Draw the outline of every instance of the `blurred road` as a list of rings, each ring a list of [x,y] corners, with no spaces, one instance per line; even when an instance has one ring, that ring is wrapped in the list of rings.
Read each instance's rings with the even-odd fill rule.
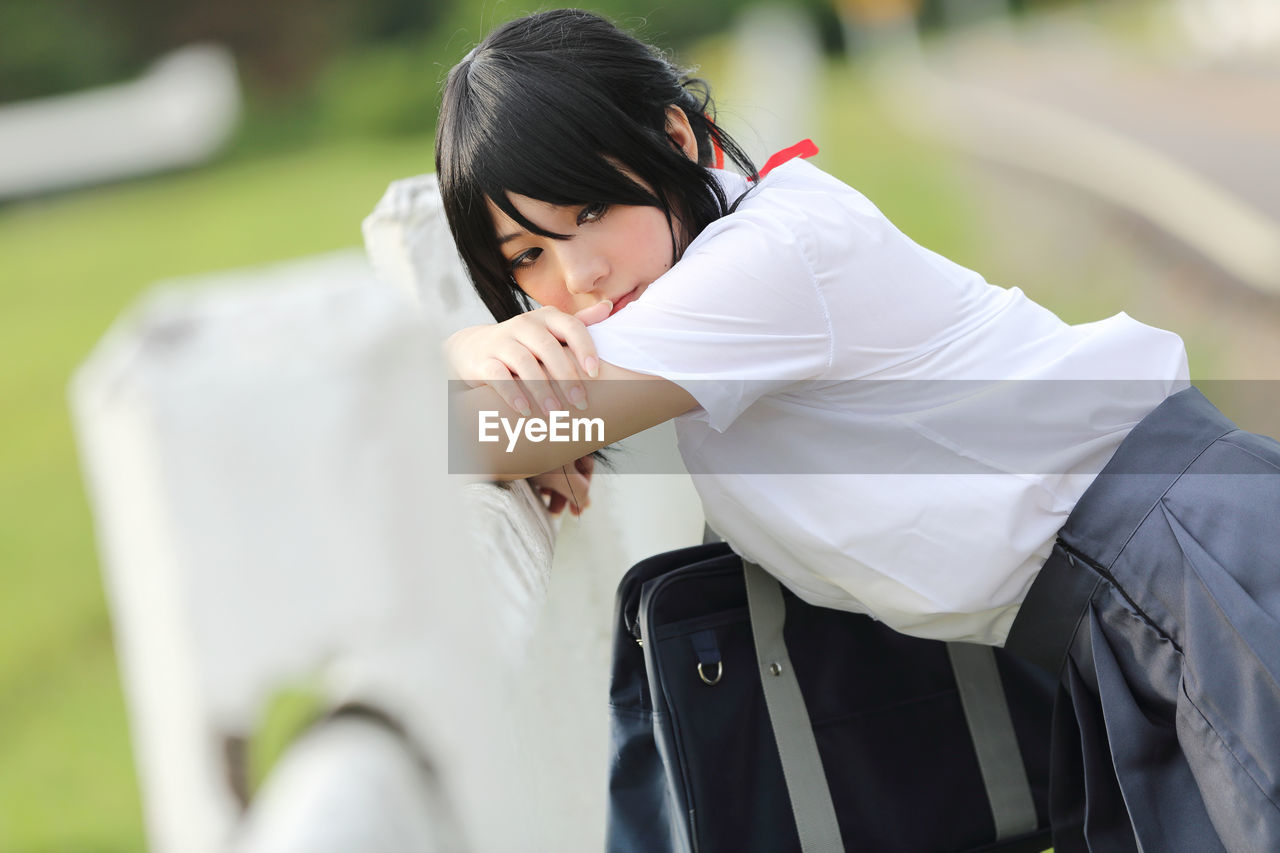
[[[1075,323],[1123,310],[1145,322],[1179,332],[1188,343],[1196,381],[1223,380],[1210,395],[1245,427],[1277,434],[1280,390],[1280,380],[1280,109],[1280,46],[1245,60],[1210,59],[1187,52],[1138,50],[1080,19],[1056,18],[975,27],[887,61],[879,77],[885,104],[915,131],[969,155],[961,174],[972,197],[983,272],[995,283],[1018,286]]]
[[[1110,129],[1189,168],[1276,221],[1280,221],[1280,63],[1280,52],[1273,63],[1210,63],[1192,56],[1156,58],[1121,52],[1082,28],[1041,26],[1019,31],[1006,28],[976,31],[943,44],[930,58],[938,72],[953,80],[969,81],[988,89],[1069,113]]]
[[[901,44],[876,44],[872,66],[883,106],[906,127],[963,153],[956,171],[964,198],[971,200],[973,255],[958,258],[1001,285],[1016,285],[1073,323],[1094,320],[1122,310],[1149,324],[1177,331],[1188,344],[1196,381],[1224,380],[1205,390],[1245,427],[1280,434],[1280,381],[1280,363],[1280,110],[1280,49],[1225,60],[1179,47],[1152,47],[1129,34],[1125,39],[1080,11],[971,26],[914,46],[900,30],[893,35]],[[764,15],[743,21],[737,35],[739,76],[752,82],[743,89],[770,107],[749,116],[766,153],[775,127],[803,127],[811,102],[790,97],[816,73],[812,60],[785,63],[797,73],[762,78],[746,73],[759,56],[788,57],[817,52],[811,33]]]
[[[1264,293],[1280,296],[1280,115],[1271,105],[1280,103],[1280,63],[1210,63],[1191,54],[1141,52],[1071,18],[1049,18],[974,27],[928,45],[924,52],[884,64],[882,80],[901,117],[919,130],[988,161],[1047,176],[1141,217],[1208,259],[1235,280]]]

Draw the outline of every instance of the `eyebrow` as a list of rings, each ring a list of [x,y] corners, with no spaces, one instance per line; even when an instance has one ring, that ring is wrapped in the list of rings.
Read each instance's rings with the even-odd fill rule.
[[[528,231],[521,231],[498,236],[497,241],[500,247],[516,239],[532,235],[537,236],[548,236],[552,239],[561,240],[565,240],[572,239],[572,235],[559,235],[553,233],[549,235],[543,235]]]

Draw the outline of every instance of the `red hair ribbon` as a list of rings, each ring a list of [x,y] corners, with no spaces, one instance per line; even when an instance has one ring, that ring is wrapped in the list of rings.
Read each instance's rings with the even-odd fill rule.
[[[816,154],[820,151],[811,139],[805,139],[772,155],[759,171],[759,177],[763,178],[775,168],[795,158],[807,158]]]

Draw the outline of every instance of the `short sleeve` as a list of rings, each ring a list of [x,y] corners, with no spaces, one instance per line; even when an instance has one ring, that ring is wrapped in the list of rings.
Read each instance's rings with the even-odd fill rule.
[[[665,378],[685,387],[705,411],[708,424],[721,433],[759,397],[795,382],[820,378],[831,365],[832,337],[828,313],[814,273],[812,255],[800,230],[763,211],[739,211],[713,223],[693,242],[676,265],[647,288],[640,298],[607,320],[589,328],[601,359],[624,369]]]

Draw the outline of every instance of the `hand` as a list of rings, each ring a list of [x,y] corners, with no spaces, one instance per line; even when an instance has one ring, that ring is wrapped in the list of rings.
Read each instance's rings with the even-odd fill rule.
[[[545,411],[586,408],[586,395],[580,375],[596,378],[599,364],[594,344],[585,327],[607,318],[613,304],[607,300],[571,315],[551,307],[539,308],[497,324],[463,328],[445,342],[445,350],[452,370],[470,386],[490,385],[515,410],[526,416],[531,414],[530,398]]]
[[[546,499],[547,509],[553,515],[558,515],[567,505],[572,515],[577,516],[590,504],[588,493],[595,463],[594,457],[587,456],[577,459],[574,463],[527,479],[539,496]]]

